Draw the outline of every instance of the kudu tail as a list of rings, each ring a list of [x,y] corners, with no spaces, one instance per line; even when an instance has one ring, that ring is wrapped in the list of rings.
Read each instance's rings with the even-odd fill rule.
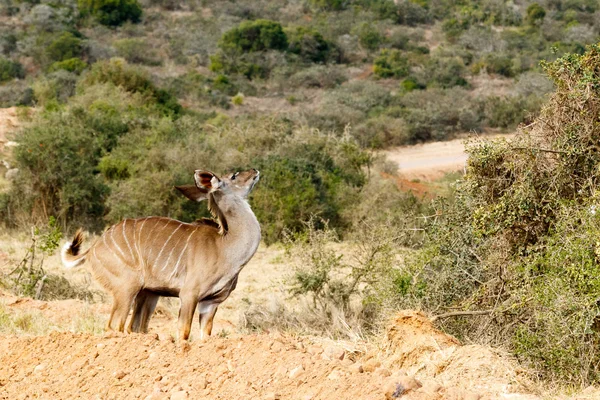
[[[89,251],[89,249],[84,252],[79,254],[84,237],[83,233],[80,228],[76,233],[72,241],[66,243],[61,252],[61,259],[64,266],[69,269],[77,266],[85,262],[86,257]]]

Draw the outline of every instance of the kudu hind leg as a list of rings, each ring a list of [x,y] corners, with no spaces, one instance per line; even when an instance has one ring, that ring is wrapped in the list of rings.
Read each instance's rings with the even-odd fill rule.
[[[160,296],[146,290],[142,290],[136,296],[133,308],[133,312],[129,322],[127,330],[129,333],[136,332],[147,333],[149,321],[155,309]]]
[[[119,332],[123,332],[125,327],[126,320],[134,300],[139,291],[139,287],[134,289],[122,290],[113,294],[113,303],[111,315],[107,324],[107,330],[115,330]]]
[[[140,323],[139,332],[146,333],[148,332],[148,328],[149,322],[153,314],[158,302],[160,296],[153,293],[148,293],[146,300],[142,308],[141,315]]]

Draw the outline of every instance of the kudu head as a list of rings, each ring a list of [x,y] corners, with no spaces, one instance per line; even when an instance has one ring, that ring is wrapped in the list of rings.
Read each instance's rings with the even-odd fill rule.
[[[245,200],[258,181],[260,174],[258,170],[254,169],[249,170],[234,172],[221,177],[209,171],[203,170],[196,170],[194,175],[195,185],[175,186],[179,191],[191,200],[199,202],[205,200],[209,201],[208,207],[214,217],[218,219],[222,232],[227,232],[227,222],[224,214],[229,214],[239,207],[247,204]]]

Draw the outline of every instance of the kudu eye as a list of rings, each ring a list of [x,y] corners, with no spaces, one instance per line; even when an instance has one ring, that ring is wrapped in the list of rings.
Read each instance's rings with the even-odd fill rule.
[[[236,172],[232,175],[231,180],[235,180],[239,173],[240,172]]]

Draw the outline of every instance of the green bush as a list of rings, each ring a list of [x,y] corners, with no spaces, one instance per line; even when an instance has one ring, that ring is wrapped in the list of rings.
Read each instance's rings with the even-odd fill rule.
[[[397,9],[395,18],[396,22],[400,24],[412,26],[429,22],[430,16],[427,10],[423,5],[427,4],[427,2],[423,2],[408,0],[399,0],[401,1],[395,2]]]
[[[452,137],[455,133],[480,129],[481,114],[476,105],[464,90],[456,88],[451,90],[431,89],[406,93],[400,100],[401,109],[391,109],[386,112],[391,116],[400,117],[405,121],[409,134],[409,142],[416,142],[434,140],[444,140]]]
[[[302,69],[290,77],[285,79],[284,86],[290,85],[293,87],[317,88],[330,89],[335,88],[348,80],[346,74],[342,71],[342,67],[338,65],[317,65]]]
[[[10,82],[4,82],[0,87],[0,107],[25,106],[31,106],[33,103],[33,92],[28,83],[24,80],[14,80]]]
[[[52,72],[60,70],[64,70],[78,74],[79,74],[88,67],[88,64],[84,61],[78,58],[70,58],[72,59],[67,59],[63,61],[59,61],[54,63],[49,67],[48,72]]]
[[[367,22],[363,22],[357,29],[357,33],[360,45],[365,49],[370,51],[374,51],[378,49],[381,45],[384,42],[385,38],[373,24]]]
[[[309,0],[309,3],[314,6],[321,9],[332,11],[338,11],[344,9],[347,3],[345,0]]]
[[[129,92],[142,94],[146,96],[166,113],[177,115],[182,112],[182,108],[175,97],[165,90],[157,88],[151,81],[147,74],[138,68],[128,65],[123,59],[114,58],[112,59],[98,62],[92,65],[91,69],[84,76],[80,84],[83,87],[89,86],[100,83],[110,83]]]
[[[268,20],[256,20],[254,21],[243,21],[239,26],[224,33],[219,43],[219,47],[223,50],[235,50],[241,52],[255,52],[269,50],[274,50],[285,51],[288,47],[288,39],[280,23]]]
[[[336,148],[339,144],[335,142],[327,143],[327,139],[315,137],[316,141],[287,145],[276,154],[255,159],[252,163],[258,165],[258,169],[268,172],[253,196],[253,206],[257,217],[263,225],[263,237],[268,244],[281,239],[285,231],[298,232],[306,229],[303,223],[313,215],[328,221],[334,227],[344,227],[341,212],[352,200],[356,188],[364,185],[366,178],[361,168],[368,160],[365,154],[355,146],[342,144],[342,148]],[[347,153],[336,155],[335,151],[343,151]],[[344,158],[337,160],[342,154]],[[347,162],[354,159],[352,163]]]
[[[320,105],[316,111],[305,114],[309,126],[315,127],[325,131],[335,131],[339,133],[343,132],[348,125],[355,126],[366,120],[370,114],[376,115],[382,112],[392,101],[392,97],[389,90],[373,82],[363,81],[355,81],[326,92]]]
[[[83,14],[90,14],[101,24],[109,26],[118,26],[127,21],[135,23],[139,22],[142,14],[142,9],[137,0],[78,0],[79,11]]]
[[[405,145],[411,143],[410,132],[404,120],[387,116],[379,116],[374,118],[369,119],[365,122],[356,126],[352,131],[352,135],[363,148],[385,148],[391,146]]]
[[[480,70],[485,69],[488,73],[492,73],[502,75],[506,77],[513,77],[515,74],[513,67],[513,60],[510,56],[506,55],[497,55],[488,55],[476,63],[473,64],[471,68],[474,74],[479,73]]]
[[[52,62],[58,62],[81,57],[83,53],[83,47],[82,40],[70,32],[63,32],[50,43],[46,49],[47,58]]]
[[[456,18],[450,18],[445,20],[442,24],[442,30],[444,33],[447,40],[452,43],[456,41],[468,28],[469,24]]]
[[[70,72],[64,69],[57,69],[57,70],[39,78],[32,84],[33,94],[37,105],[48,108],[55,107],[59,103],[67,102],[68,99],[75,94],[77,79],[76,73]]]
[[[17,78],[21,79],[25,77],[25,72],[21,64],[0,56],[0,82],[5,82]]]
[[[451,88],[457,86],[467,86],[469,82],[465,79],[466,71],[465,65],[460,57],[431,57],[425,65],[423,80],[427,81],[427,86],[431,86],[443,88]]]
[[[14,51],[17,50],[17,41],[18,43],[17,37],[14,33],[6,32],[2,32],[0,35],[0,54],[7,56]]]
[[[126,60],[130,63],[137,63],[152,66],[161,65],[161,61],[156,52],[147,42],[145,39],[130,38],[117,40],[113,43],[118,55]]]
[[[540,4],[536,3],[531,3],[527,8],[526,12],[527,16],[527,22],[531,25],[536,25],[540,24],[543,20],[546,14],[545,10]]]
[[[515,128],[518,124],[530,122],[527,117],[538,114],[541,104],[541,99],[535,96],[530,96],[526,97],[522,96],[503,97],[491,96],[485,99],[484,112],[487,123],[490,127],[509,128]]]
[[[305,61],[317,63],[324,63],[328,61],[332,55],[333,50],[333,45],[325,40],[319,32],[305,27],[299,27],[287,31],[287,36],[289,40],[289,51],[300,56]]]
[[[376,76],[383,78],[401,78],[407,76],[409,73],[409,61],[403,54],[401,51],[393,49],[383,49],[374,61],[373,71]]]

